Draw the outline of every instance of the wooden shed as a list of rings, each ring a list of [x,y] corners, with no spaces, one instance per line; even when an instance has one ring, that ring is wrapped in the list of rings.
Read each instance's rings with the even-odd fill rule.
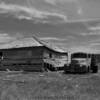
[[[68,57],[67,52],[66,52],[61,49],[60,49],[57,47],[43,41],[40,41],[38,38],[34,37],[35,38],[31,37],[33,38],[23,38],[6,44],[2,45],[0,45],[0,70],[8,70],[6,69],[12,70],[16,70],[33,71],[45,71],[49,70],[54,71],[54,70],[63,69],[64,65],[65,64],[67,63],[67,59]]]

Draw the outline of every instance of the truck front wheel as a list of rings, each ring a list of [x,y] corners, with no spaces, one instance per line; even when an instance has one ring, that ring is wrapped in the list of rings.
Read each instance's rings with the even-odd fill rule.
[[[89,65],[87,71],[89,74],[90,70],[90,66]]]

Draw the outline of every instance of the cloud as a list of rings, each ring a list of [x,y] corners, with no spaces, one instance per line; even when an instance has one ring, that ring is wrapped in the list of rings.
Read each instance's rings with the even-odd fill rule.
[[[67,21],[67,23],[81,23],[89,27],[90,25],[87,23],[98,22],[100,21],[100,18],[81,18],[83,19],[70,20]],[[89,28],[88,27],[88,29],[89,29]]]
[[[71,2],[69,3],[73,2],[77,2],[77,0],[46,0],[44,1],[50,4],[55,5],[57,4],[55,3],[65,3],[68,2],[66,3]]]
[[[57,41],[61,41],[59,42],[64,41],[68,40],[66,39],[60,38],[52,37],[43,37],[39,39],[44,40],[54,41],[52,40]]]
[[[96,46],[100,47],[100,39],[98,38],[99,39],[91,40],[90,43],[91,48],[92,47]]]
[[[91,46],[100,46],[100,42],[96,43],[91,43]]]
[[[9,35],[6,33],[0,33],[0,44],[5,43],[7,43],[16,39],[16,37],[13,37]]]
[[[92,31],[100,30],[100,26],[95,26],[97,27],[89,27],[88,29]]]
[[[92,53],[98,53],[99,52],[100,54],[100,49],[94,48],[89,45],[90,46],[76,46],[71,48],[70,51],[71,53],[75,52],[79,52]]]
[[[56,4],[56,0],[46,0],[44,1],[50,4],[55,5]]]
[[[90,46],[91,50],[96,51],[94,52],[100,53],[100,42],[94,42],[96,43],[91,43]]]
[[[67,21],[67,16],[64,15],[59,13],[46,11],[42,11],[35,9],[37,8],[24,6],[12,4],[7,4],[3,2],[0,4],[0,13],[8,13],[13,15],[19,18],[19,19],[23,19],[34,20],[35,18],[39,19],[48,20],[50,16],[51,17],[58,18],[58,19],[63,21]]]
[[[83,11],[82,7],[79,6],[77,12],[78,14],[82,16],[83,15]]]
[[[84,33],[80,33],[81,36],[100,36],[100,31],[96,31],[94,32],[90,32]]]

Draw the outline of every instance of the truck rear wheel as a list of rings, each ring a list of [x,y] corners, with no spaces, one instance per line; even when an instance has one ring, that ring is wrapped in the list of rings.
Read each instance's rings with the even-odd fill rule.
[[[97,73],[98,71],[98,66],[94,66],[92,69],[93,74],[94,73]]]

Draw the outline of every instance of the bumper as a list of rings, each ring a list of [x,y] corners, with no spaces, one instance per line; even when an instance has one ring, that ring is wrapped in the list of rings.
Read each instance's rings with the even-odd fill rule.
[[[69,65],[71,66],[66,66],[65,70],[66,72],[79,73],[83,73],[88,72],[88,67],[84,65],[83,66],[77,65]]]

